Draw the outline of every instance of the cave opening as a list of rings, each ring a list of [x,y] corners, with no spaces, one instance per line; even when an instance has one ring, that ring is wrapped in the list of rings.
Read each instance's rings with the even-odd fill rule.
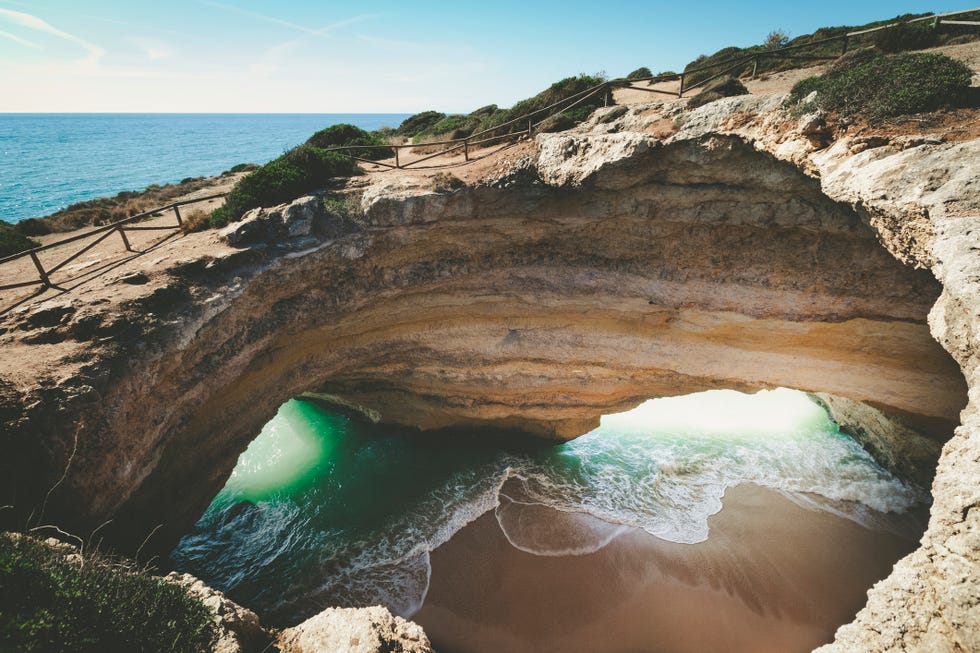
[[[657,642],[668,650],[808,650],[824,642],[863,605],[865,590],[889,573],[894,562],[913,549],[924,528],[930,498],[927,490],[889,472],[830,418],[823,402],[803,392],[781,388],[749,394],[724,389],[645,401],[632,410],[603,416],[598,427],[564,444],[465,428],[428,433],[381,425],[313,399],[290,399],[245,451],[223,489],[170,556],[175,568],[193,573],[254,609],[269,623],[291,626],[329,606],[362,607],[379,604],[421,623],[439,650],[602,650],[629,645],[645,650]]]

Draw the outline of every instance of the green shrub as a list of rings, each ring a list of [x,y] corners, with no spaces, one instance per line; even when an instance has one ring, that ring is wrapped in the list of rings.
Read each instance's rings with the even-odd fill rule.
[[[691,98],[687,105],[688,109],[696,108],[722,98],[748,94],[749,92],[742,82],[735,78],[726,76],[713,81],[708,84],[696,95]]]
[[[723,71],[726,67],[732,65],[732,60],[746,55],[751,50],[735,47],[726,47],[709,56],[702,55],[685,66],[685,87],[689,87]],[[751,69],[751,63],[746,63],[744,67],[733,71],[730,74],[736,77]],[[687,72],[693,69],[698,69],[706,66],[710,67],[696,72]],[[760,46],[756,49],[763,50]]]
[[[449,172],[441,172],[434,175],[431,179],[432,188],[435,192],[442,193],[447,193],[457,190],[466,186],[465,182]]]
[[[445,113],[430,110],[418,113],[404,120],[394,132],[400,136],[412,137],[428,129],[433,125],[446,117]]]
[[[931,111],[957,102],[965,94],[971,83],[972,71],[965,64],[940,54],[924,53],[906,53],[892,56],[877,56],[863,63],[825,75],[816,82],[809,82],[818,91],[817,102],[821,108],[847,115],[863,115],[872,121],[900,115]]]
[[[31,538],[0,534],[0,650],[28,653],[93,653],[109,651],[204,653],[212,650],[215,634],[210,612],[201,602],[190,598],[182,588],[135,572],[131,563],[86,554],[83,564],[67,560],[64,553]]]
[[[787,46],[790,40],[788,35],[784,31],[777,29],[771,31],[767,36],[764,42],[764,46],[769,50],[777,50]]]
[[[824,75],[839,75],[852,68],[867,63],[881,55],[881,51],[873,47],[869,47],[849,51],[836,59],[828,68]]]
[[[871,22],[863,25],[849,26],[821,27],[812,33],[788,39],[786,34],[777,29],[770,33],[763,44],[744,48],[731,46],[722,49],[710,56],[702,55],[684,67],[685,72],[705,66],[712,66],[708,70],[685,74],[685,86],[689,86],[721,72],[735,60],[773,51],[788,46],[800,46],[810,44],[810,47],[783,53],[779,56],[763,56],[758,59],[756,73],[765,73],[812,66],[814,56],[831,58],[840,54],[842,45],[840,40],[821,42],[825,39],[840,37],[850,32],[860,31],[921,17],[927,14],[908,14],[889,19]],[[854,48],[870,45],[879,31],[850,38],[849,47]],[[753,70],[750,60],[745,66],[728,72],[731,76],[739,77]]]
[[[336,124],[317,132],[307,140],[305,144],[318,148],[324,149],[341,146],[375,146],[388,145],[388,143],[376,133],[368,132],[350,124]],[[371,160],[378,160],[391,157],[393,153],[391,149],[373,147],[371,148],[352,149],[351,154],[358,157]]]
[[[543,120],[535,129],[535,133],[554,133],[564,131],[575,126],[576,122],[572,117],[564,113],[560,113],[551,116]]]
[[[645,79],[653,77],[651,70],[647,67],[641,67],[629,73],[625,78],[630,80]]]
[[[5,223],[0,223],[0,257],[11,255],[39,246],[39,243],[25,235],[13,226]]]
[[[482,122],[482,116],[470,114],[465,115],[461,114],[454,114],[445,117],[432,125],[427,129],[415,135],[413,142],[420,142],[433,136],[445,136],[445,139],[461,138],[469,135]]]
[[[883,52],[892,53],[929,48],[937,43],[937,35],[935,30],[928,25],[902,23],[890,28],[884,29],[874,33],[873,38],[874,45]]]
[[[211,227],[220,227],[237,220],[248,210],[258,207],[267,207],[289,201],[313,190],[320,188],[331,178],[354,175],[358,170],[352,160],[345,156],[324,150],[309,144],[304,144],[293,149],[240,179],[226,197],[225,204],[211,213],[210,222]]]
[[[787,104],[795,104],[801,101],[814,91],[820,91],[823,85],[824,81],[823,77],[819,76],[812,76],[803,79],[796,83],[792,88],[787,100]]]
[[[247,163],[241,163],[233,166],[229,169],[228,173],[237,173],[241,172],[250,171],[258,168],[257,164]]]

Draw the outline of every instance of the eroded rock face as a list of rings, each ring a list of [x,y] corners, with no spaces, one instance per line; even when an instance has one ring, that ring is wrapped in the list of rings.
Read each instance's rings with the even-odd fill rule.
[[[28,513],[68,467],[45,509],[67,527],[84,533],[112,516],[115,542],[135,548],[157,524],[156,547],[165,549],[195,520],[224,482],[240,453],[284,400],[306,391],[328,394],[383,420],[427,428],[478,426],[517,428],[543,437],[568,438],[589,430],[604,413],[628,408],[648,398],[722,387],[746,390],[782,386],[833,394],[855,407],[868,406],[917,437],[916,460],[894,448],[896,471],[920,470],[957,425],[977,368],[976,197],[964,199],[977,144],[935,145],[851,154],[846,142],[816,153],[808,134],[779,131],[778,99],[745,97],[721,100],[685,115],[681,131],[664,140],[641,133],[651,121],[672,118],[676,109],[631,111],[586,133],[538,136],[539,156],[489,185],[442,195],[390,182],[369,187],[363,195],[364,216],[352,224],[325,214],[315,199],[258,213],[237,248],[206,234],[188,237],[200,247],[146,274],[146,284],[126,284],[125,298],[107,302],[97,291],[69,295],[63,304],[17,310],[0,319],[3,357],[32,363],[0,368],[0,406],[6,459],[0,462],[0,504],[11,503]],[[886,640],[881,623],[914,623],[912,630],[896,627],[888,647],[919,646],[929,632],[971,649],[977,602],[977,445],[975,393],[955,437],[946,444],[933,489],[937,499],[924,545],[881,584],[856,622],[841,631],[841,648]],[[901,170],[922,160],[939,171],[924,185]]]
[[[164,580],[184,588],[188,595],[199,600],[211,611],[217,631],[217,640],[214,644],[213,653],[258,653],[266,649],[272,638],[262,627],[258,616],[250,610],[228,599],[222,592],[215,590],[190,574],[179,574],[174,572],[165,576]]]

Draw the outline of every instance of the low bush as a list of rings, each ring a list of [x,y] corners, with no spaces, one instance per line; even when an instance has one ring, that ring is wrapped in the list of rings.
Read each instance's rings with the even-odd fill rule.
[[[903,23],[875,32],[873,36],[874,45],[880,50],[887,53],[894,53],[931,47],[936,44],[938,40],[936,31],[930,26],[920,23],[912,24]]]
[[[429,129],[430,127],[446,117],[446,113],[430,110],[413,115],[406,119],[396,128],[394,133],[399,136],[412,137]]]
[[[181,228],[184,233],[189,233],[202,231],[207,229],[211,226],[210,219],[211,213],[198,209],[189,213],[183,217]]]
[[[576,125],[576,121],[569,116],[563,113],[559,113],[551,116],[543,120],[535,129],[535,133],[554,133],[564,131],[573,127]]]
[[[84,560],[70,561],[64,552],[27,537],[0,534],[0,650],[28,653],[93,653],[109,651],[139,651],[145,653],[204,653],[212,650],[215,634],[210,612],[201,602],[190,598],[182,588],[136,572],[131,563],[86,554]]]
[[[940,54],[924,53],[906,53],[892,56],[877,55],[865,62],[830,72],[821,77],[802,80],[793,89],[790,97],[803,98],[815,89],[817,93],[816,102],[822,109],[838,112],[845,116],[862,115],[872,122],[900,115],[932,111],[945,106],[955,105],[964,97],[971,83],[972,71],[965,64]]]
[[[509,109],[501,109],[495,105],[489,105],[464,115],[460,114],[445,116],[413,136],[413,142],[420,144],[433,141],[460,138],[494,128],[516,119],[530,114],[530,121],[537,123],[545,118],[544,108],[580,93],[605,81],[602,75],[580,75],[563,79],[553,84],[547,89],[530,98],[519,101]],[[581,104],[563,113],[575,123],[584,120],[597,108],[604,105],[606,100],[600,92]],[[494,130],[488,137],[527,130],[527,122],[521,122]]]
[[[226,172],[234,174],[236,173],[250,171],[258,168],[259,166],[255,164],[251,163],[241,163],[233,166]]]
[[[352,160],[345,156],[330,152],[309,144],[305,144],[290,150],[281,156],[247,175],[238,181],[226,197],[225,204],[212,212],[209,221],[211,227],[220,227],[237,220],[247,211],[256,207],[271,206],[285,202],[322,187],[330,178],[350,176],[359,171]]]
[[[318,148],[324,149],[341,146],[374,146],[369,148],[354,149],[350,150],[353,155],[364,159],[375,160],[390,158],[394,154],[390,148],[380,148],[376,146],[388,145],[388,142],[376,133],[368,132],[353,125],[344,123],[331,126],[317,132],[307,140],[305,144]]]
[[[789,105],[798,103],[815,91],[819,92],[823,84],[823,77],[819,76],[812,76],[803,79],[796,83],[792,88],[785,104]]]
[[[852,50],[834,60],[824,74],[827,75],[839,75],[854,67],[867,63],[881,55],[881,51],[873,47],[868,47],[859,49]]]
[[[4,223],[0,223],[0,257],[6,256],[18,253],[39,246],[38,242],[28,237],[13,226]]]
[[[641,67],[629,73],[625,78],[630,80],[645,79],[653,77],[651,70],[647,67]]]
[[[771,31],[767,36],[763,44],[767,50],[776,50],[787,46],[790,40],[788,35],[782,30],[777,29]]]
[[[466,186],[465,182],[449,172],[441,172],[434,175],[431,179],[432,188],[435,192],[442,193],[451,192]]]
[[[696,108],[722,98],[748,94],[749,92],[742,82],[732,77],[722,77],[708,84],[696,95],[691,98],[687,105],[688,109]]]

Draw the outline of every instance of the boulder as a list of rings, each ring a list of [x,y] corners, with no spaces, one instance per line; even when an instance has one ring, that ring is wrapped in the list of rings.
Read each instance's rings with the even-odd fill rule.
[[[275,643],[281,653],[431,653],[433,649],[422,628],[414,623],[393,615],[385,607],[376,606],[367,608],[333,608],[325,610],[295,627],[284,630],[279,636]]]

